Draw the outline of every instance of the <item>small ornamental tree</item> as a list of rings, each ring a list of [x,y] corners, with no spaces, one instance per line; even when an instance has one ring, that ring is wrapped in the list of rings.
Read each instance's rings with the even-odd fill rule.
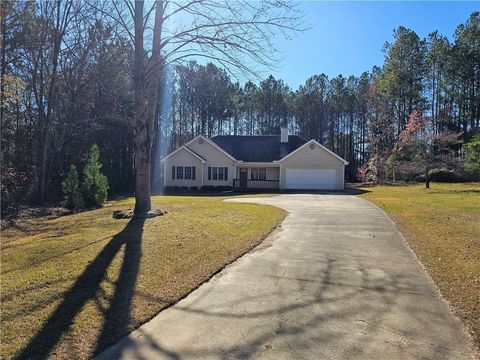
[[[451,132],[435,133],[432,131],[431,122],[427,119],[423,117],[421,112],[415,112],[409,116],[409,119],[405,128],[400,134],[390,159],[391,163],[398,169],[403,171],[420,172],[424,173],[426,189],[430,187],[430,171],[436,168],[445,168],[451,170],[457,170],[460,165],[460,159],[457,153],[456,149],[461,142],[460,137],[462,133]]]
[[[368,167],[366,163],[364,163],[357,168],[356,176],[357,180],[361,181],[362,182],[367,182],[368,180]]]
[[[70,209],[78,209],[83,207],[84,203],[80,189],[80,183],[78,177],[78,173],[75,166],[71,164],[69,172],[66,178],[62,184],[63,191],[65,196],[65,206]]]
[[[480,134],[478,134],[468,143],[464,145],[465,153],[465,165],[464,163],[465,170],[473,174],[480,174]]]
[[[375,154],[369,158],[368,162],[365,165],[366,169],[365,170],[365,182],[382,183],[387,179],[389,170],[387,161],[388,159],[388,152],[385,151],[380,154]]]
[[[100,170],[102,165],[99,161],[100,154],[98,146],[95,143],[90,149],[86,165],[83,171],[83,195],[87,206],[96,206],[100,205],[106,201],[109,187],[107,178]]]

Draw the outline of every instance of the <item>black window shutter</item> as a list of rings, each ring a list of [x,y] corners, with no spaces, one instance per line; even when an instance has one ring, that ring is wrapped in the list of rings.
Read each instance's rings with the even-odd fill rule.
[[[175,180],[176,169],[175,166],[172,166],[172,179]]]
[[[225,167],[224,170],[224,180],[228,180],[228,167]]]
[[[192,166],[191,174],[192,180],[195,180],[196,178],[196,167],[194,166]]]
[[[211,167],[208,167],[208,180],[211,180]]]

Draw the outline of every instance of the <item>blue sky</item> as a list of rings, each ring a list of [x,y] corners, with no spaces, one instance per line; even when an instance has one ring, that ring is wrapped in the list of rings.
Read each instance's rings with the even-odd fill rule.
[[[431,1],[423,2],[410,1],[406,2],[331,2],[309,1],[299,3],[307,17],[307,22],[313,28],[294,37],[289,41],[278,38],[277,47],[281,53],[282,61],[273,69],[265,70],[262,75],[272,74],[276,77],[282,78],[289,86],[295,89],[309,77],[315,74],[324,73],[331,77],[341,74],[345,76],[352,75],[359,75],[364,71],[370,70],[374,65],[382,65],[384,58],[382,50],[385,41],[392,41],[394,28],[403,25],[413,30],[422,37],[427,36],[429,32],[436,30],[452,39],[457,25],[465,22],[472,11],[480,10],[480,2],[435,2]]]

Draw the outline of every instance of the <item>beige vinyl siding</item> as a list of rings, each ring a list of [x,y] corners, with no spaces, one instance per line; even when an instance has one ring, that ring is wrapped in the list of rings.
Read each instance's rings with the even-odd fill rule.
[[[202,144],[199,143],[200,137],[189,144],[187,147],[207,161],[203,165],[203,184],[209,186],[232,186],[235,173],[235,161],[233,160],[217,148],[204,139]],[[228,180],[208,180],[208,166],[213,167],[228,167]],[[201,171],[197,174],[201,177]]]
[[[344,162],[326,151],[317,145],[316,144],[313,150],[309,148],[309,143],[295,153],[280,162],[281,163],[280,180],[280,189],[286,189],[286,168],[295,169],[336,169],[337,173],[337,189],[344,189],[344,174],[345,166]]]
[[[201,187],[202,163],[200,159],[189,152],[183,148],[165,160],[165,171],[164,186],[174,186]],[[195,180],[187,179],[172,179],[172,166],[196,166],[196,175]]]
[[[266,180],[279,180],[279,167],[267,167],[266,170]]]

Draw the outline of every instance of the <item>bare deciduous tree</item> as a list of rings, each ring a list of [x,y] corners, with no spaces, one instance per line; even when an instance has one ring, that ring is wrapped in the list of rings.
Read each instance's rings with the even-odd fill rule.
[[[193,57],[209,59],[222,65],[231,73],[237,75],[257,75],[255,65],[272,66],[276,60],[276,53],[273,41],[277,34],[286,35],[301,30],[302,16],[292,3],[280,0],[254,2],[240,1],[191,0],[187,2],[180,2],[165,0],[158,0],[153,2],[136,1],[135,3],[128,1],[123,4],[113,3],[111,9],[106,11],[110,19],[122,27],[130,39],[134,41],[135,55],[134,85],[135,89],[135,133],[136,155],[135,159],[136,175],[135,195],[136,199],[135,210],[136,215],[147,212],[151,209],[150,190],[151,150],[156,106],[158,102],[158,83],[166,65],[181,62]],[[90,4],[98,8],[99,4]],[[145,4],[151,5],[145,9]]]
[[[54,102],[56,101],[56,88],[63,40],[73,18],[72,9],[73,0],[63,1],[43,1],[38,3],[38,17],[29,30],[30,42],[30,47],[26,47],[25,57],[29,60],[25,62],[31,75],[31,87],[34,95],[37,112],[37,137],[38,147],[37,152],[38,202],[43,203],[45,198],[47,175],[47,149]]]

